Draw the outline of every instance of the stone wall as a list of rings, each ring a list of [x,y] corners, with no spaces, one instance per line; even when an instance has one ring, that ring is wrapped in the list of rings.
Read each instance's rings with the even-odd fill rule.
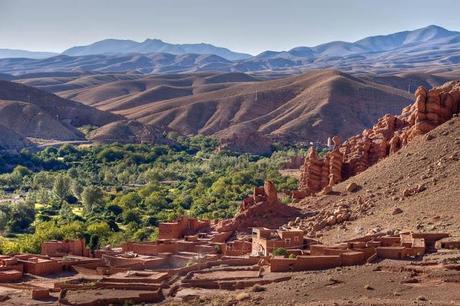
[[[439,87],[428,90],[420,86],[415,93],[416,101],[402,110],[401,114],[397,116],[391,115],[384,115],[372,128],[364,130],[361,134],[351,137],[342,144],[337,136],[333,138],[334,148],[323,157],[319,157],[315,149],[311,148],[308,153],[301,171],[299,186],[301,192],[295,193],[296,197],[300,198],[312,193],[323,191],[327,193],[331,191],[332,186],[350,177],[360,173],[387,156],[394,154],[416,137],[425,134],[450,119],[460,111],[460,81],[446,83]]]

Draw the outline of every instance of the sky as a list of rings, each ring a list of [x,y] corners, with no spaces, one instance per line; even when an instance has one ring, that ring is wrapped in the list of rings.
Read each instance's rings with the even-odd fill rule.
[[[434,24],[453,30],[460,30],[460,1],[454,0],[279,0],[19,0],[0,0],[0,48],[4,48],[59,52],[76,45],[83,45],[107,38],[130,39],[140,41],[150,38],[157,38],[172,43],[209,43],[236,51],[257,54],[266,50],[288,50],[297,46],[313,46],[334,40],[355,41],[367,36],[386,34],[406,30],[410,30]]]

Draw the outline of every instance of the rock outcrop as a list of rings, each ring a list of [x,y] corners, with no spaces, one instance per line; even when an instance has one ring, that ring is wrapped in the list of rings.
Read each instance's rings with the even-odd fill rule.
[[[262,187],[255,187],[252,195],[245,198],[240,205],[239,211],[234,218],[219,221],[215,229],[220,232],[237,231],[246,231],[253,227],[258,227],[277,228],[299,215],[299,211],[295,208],[284,204],[279,201],[275,185],[270,181],[265,181],[264,186]]]
[[[301,170],[301,176],[299,186],[300,192],[296,193],[300,196],[318,192],[324,189],[330,191],[332,186],[365,170],[382,159],[397,152],[414,138],[427,133],[439,125],[447,121],[460,111],[460,81],[453,81],[429,90],[423,87],[419,87],[416,92],[416,101],[402,110],[400,116],[386,115],[380,119],[371,129],[366,129],[360,134],[352,137],[342,144],[337,136],[333,138],[334,145],[333,150],[320,159],[314,148],[310,149]]]

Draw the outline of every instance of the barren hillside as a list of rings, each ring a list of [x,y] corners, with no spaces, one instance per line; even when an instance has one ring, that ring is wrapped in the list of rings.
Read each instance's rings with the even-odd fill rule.
[[[437,231],[448,232],[455,236],[460,236],[460,225],[457,221],[459,217],[460,199],[460,133],[460,119],[455,117],[424,136],[420,136],[396,154],[385,159],[358,175],[334,186],[334,194],[307,198],[296,204],[306,210],[325,210],[332,211],[342,204],[347,204],[359,217],[355,220],[346,222],[333,228],[327,228],[321,233],[326,241],[336,241],[357,236],[373,230],[378,231],[382,230],[405,229],[420,231]],[[347,192],[346,188],[352,181],[362,188],[354,193]],[[417,190],[414,194],[408,190]]]

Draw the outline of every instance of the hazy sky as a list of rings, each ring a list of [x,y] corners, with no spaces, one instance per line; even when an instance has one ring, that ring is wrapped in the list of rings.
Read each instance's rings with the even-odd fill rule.
[[[296,46],[311,46],[334,40],[354,41],[369,35],[384,34],[436,24],[452,30],[460,30],[460,1],[454,0],[299,0],[123,0],[0,0],[0,48],[12,48],[49,51],[62,51],[71,46],[85,44],[107,38],[121,38],[142,41],[148,38],[157,38],[174,43],[187,43],[206,42],[244,52],[255,54],[265,50],[286,50]]]

